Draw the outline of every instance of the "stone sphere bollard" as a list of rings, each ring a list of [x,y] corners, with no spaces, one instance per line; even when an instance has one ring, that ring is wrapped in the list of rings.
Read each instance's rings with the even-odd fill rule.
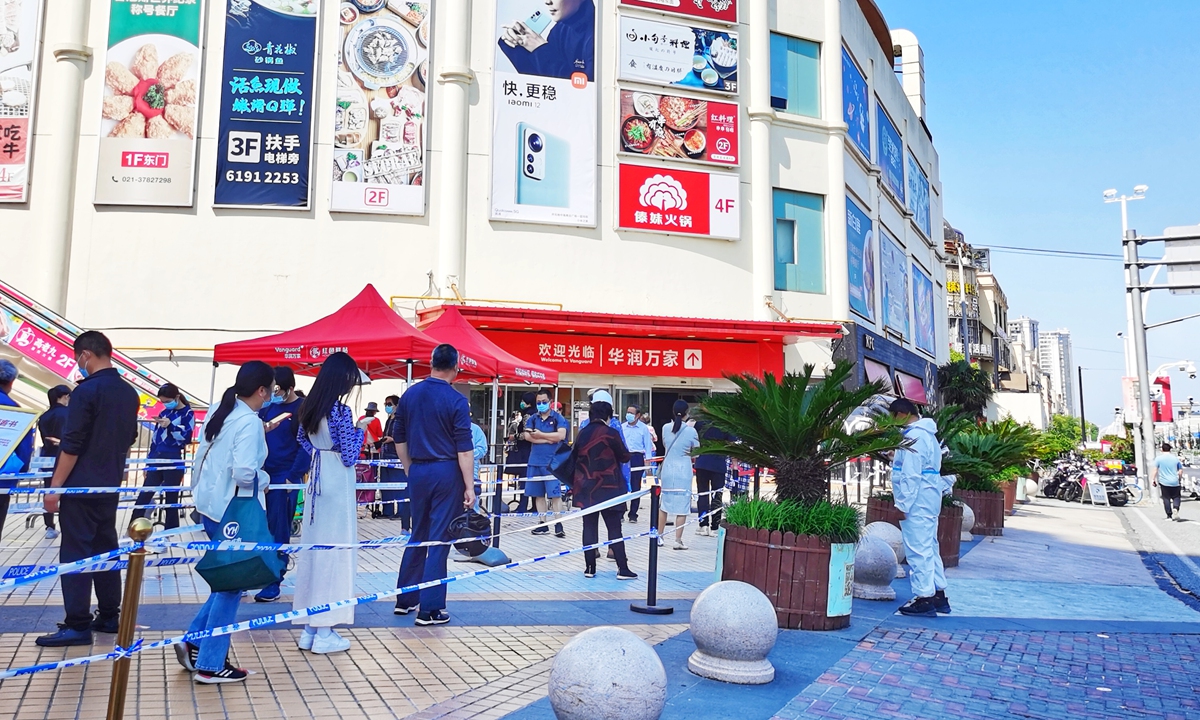
[[[889,522],[877,521],[867,525],[864,529],[863,536],[872,536],[883,540],[892,548],[897,561],[896,578],[902,578],[906,577],[905,569],[899,565],[905,561],[906,557],[901,530]]]
[[[700,676],[725,682],[748,685],[769,683],[774,679],[775,669],[766,658],[774,646],[778,632],[776,612],[773,605],[761,591],[749,584],[737,581],[722,581],[708,587],[695,600],[691,612],[690,631],[697,648],[688,661],[689,670]]]
[[[965,542],[969,542],[973,541],[972,530],[976,520],[974,512],[969,505],[963,503],[962,509],[963,513],[962,525],[960,541]]]
[[[895,554],[887,543],[879,537],[871,535],[863,535],[856,548],[854,570],[853,597],[868,600],[895,600],[895,591],[890,585],[896,574],[897,565]]]
[[[1037,496],[1040,491],[1040,487],[1038,481],[1031,478],[1026,480],[1026,496],[1031,499]]]
[[[556,717],[560,720],[657,720],[663,711],[666,699],[666,672],[656,652],[633,632],[617,627],[604,626],[586,629],[566,643],[553,660],[548,685],[549,698]]]

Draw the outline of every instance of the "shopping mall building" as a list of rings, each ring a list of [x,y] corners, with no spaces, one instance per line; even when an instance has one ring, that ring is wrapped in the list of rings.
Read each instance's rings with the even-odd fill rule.
[[[464,315],[501,347],[562,372],[562,400],[579,400],[588,387],[607,386],[663,415],[673,399],[728,388],[724,373],[778,371],[845,357],[858,363],[859,379],[885,379],[901,394],[921,399],[933,390],[934,366],[948,358],[939,161],[924,116],[923,52],[911,32],[891,30],[872,0],[358,0],[24,0],[0,41],[0,229],[6,353],[41,387],[72,375],[57,314],[71,327],[104,329],[130,358],[204,399],[209,395],[213,345],[293,328],[333,312],[370,283],[414,324],[430,319],[441,303],[465,301]],[[215,383],[226,385],[234,370],[222,365]],[[38,323],[22,313],[40,303]]]

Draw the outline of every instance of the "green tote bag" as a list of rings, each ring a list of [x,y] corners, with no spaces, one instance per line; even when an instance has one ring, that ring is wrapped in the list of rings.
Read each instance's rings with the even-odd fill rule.
[[[260,589],[280,581],[286,565],[286,558],[275,550],[253,551],[225,550],[208,550],[195,568],[214,592],[242,591]],[[275,543],[269,528],[265,511],[257,499],[257,480],[250,497],[238,496],[236,490],[220,521],[218,536],[212,539],[218,541],[234,541],[252,543]]]

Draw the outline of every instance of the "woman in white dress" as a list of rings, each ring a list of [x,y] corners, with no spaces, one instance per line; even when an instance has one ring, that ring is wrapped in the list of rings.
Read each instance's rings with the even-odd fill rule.
[[[688,406],[687,401],[677,400],[673,407],[673,422],[663,425],[662,438],[666,450],[660,473],[660,481],[662,488],[661,507],[658,520],[659,546],[663,545],[662,539],[668,515],[675,515],[675,550],[688,550],[683,538],[683,527],[691,511],[693,479],[693,469],[691,451],[700,445],[697,431],[687,422]]]
[[[324,362],[313,386],[300,409],[298,437],[302,449],[310,458],[308,482],[305,487],[302,537],[307,544],[351,544],[357,542],[356,467],[363,441],[363,431],[355,427],[353,412],[343,401],[359,382],[360,372],[354,360],[345,352],[331,354]],[[354,598],[357,567],[357,550],[336,550],[307,551],[297,554],[293,610]],[[305,627],[298,644],[301,649],[323,654],[345,651],[350,648],[350,640],[337,634],[332,628],[337,625],[351,625],[354,621],[354,607],[350,606],[294,620]]]

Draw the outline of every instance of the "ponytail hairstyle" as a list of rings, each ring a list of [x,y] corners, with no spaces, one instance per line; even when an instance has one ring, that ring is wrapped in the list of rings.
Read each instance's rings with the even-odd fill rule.
[[[157,398],[167,398],[178,401],[184,408],[191,408],[190,404],[187,399],[177,386],[172,383],[166,383],[160,387],[157,393]]]
[[[306,433],[312,434],[318,432],[322,419],[329,417],[336,403],[343,401],[360,381],[360,371],[356,363],[350,355],[344,352],[337,352],[328,356],[323,363],[308,396],[304,400],[299,411],[299,420]]]
[[[673,414],[674,418],[673,429],[673,433],[678,433],[682,427],[683,419],[689,411],[689,404],[685,401],[681,399],[675,402],[673,406]]]
[[[204,438],[211,443],[219,434],[227,417],[235,407],[236,398],[248,397],[262,387],[271,388],[274,384],[274,371],[267,363],[259,361],[250,361],[242,366],[238,371],[234,385],[226,389],[216,410],[207,417],[204,426]]]

